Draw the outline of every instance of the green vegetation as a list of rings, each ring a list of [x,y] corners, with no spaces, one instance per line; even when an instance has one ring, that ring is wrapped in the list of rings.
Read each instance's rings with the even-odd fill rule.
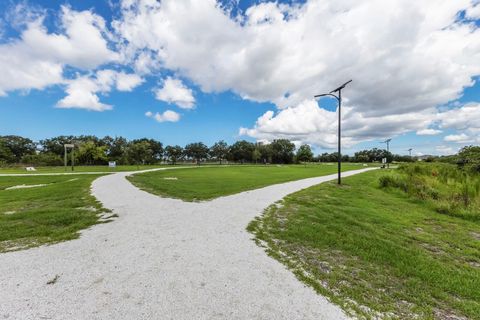
[[[121,165],[114,168],[110,168],[106,165],[102,165],[100,166],[75,166],[73,173],[90,172],[98,172],[102,173],[107,172],[116,172],[131,171],[144,170],[162,167],[165,167],[162,165]],[[67,172],[63,166],[46,166],[44,167],[35,167],[36,171],[26,171],[24,167],[8,167],[0,168],[0,174],[16,174],[57,173],[70,173],[72,172],[70,167],[67,167]]]
[[[411,195],[396,187],[380,187],[385,170],[378,170],[344,179],[344,185],[340,187],[333,183],[325,183],[288,196],[282,202],[267,209],[263,216],[253,221],[248,228],[254,234],[259,244],[266,247],[268,253],[289,267],[299,278],[342,307],[349,313],[365,319],[465,319],[480,319],[480,226],[478,222],[455,215],[440,214],[436,202]],[[409,174],[410,170],[419,170],[411,168],[399,170],[398,177]],[[419,178],[431,184],[433,179],[420,173]],[[439,188],[439,199],[444,199],[448,192]],[[449,187],[458,187],[454,182],[450,181]],[[435,169],[421,166],[421,170],[430,170]]]
[[[480,221],[480,176],[470,170],[459,168],[453,165],[438,163],[425,164],[401,165],[399,169],[387,175],[380,176],[380,186],[384,188],[396,188],[417,199],[427,201],[437,212],[476,221]]]
[[[259,188],[273,184],[335,173],[338,168],[334,165],[327,165],[320,164],[316,165],[309,165],[305,167],[296,165],[280,166],[243,166],[221,167],[202,167],[195,169],[181,169],[143,173],[134,175],[128,178],[133,184],[142,189],[155,194],[182,199],[188,201],[206,200],[243,191]],[[354,164],[344,164],[343,170],[361,169],[361,165]]]
[[[90,193],[90,185],[99,175],[76,175],[74,176],[36,176],[14,177],[0,177],[0,252],[10,251],[77,238],[80,230],[100,222],[109,221],[109,217],[101,217],[101,213],[107,213]],[[19,185],[45,185],[29,188],[7,189]]]

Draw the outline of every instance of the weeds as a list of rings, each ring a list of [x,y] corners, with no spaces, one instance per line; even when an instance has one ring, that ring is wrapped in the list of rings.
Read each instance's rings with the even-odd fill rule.
[[[379,178],[379,184],[381,188],[395,188],[400,190],[417,199],[431,202],[437,212],[448,215],[455,216],[471,220],[480,220],[480,176],[472,171],[464,170],[455,166],[447,164],[406,164],[399,167],[397,171],[384,175]]]

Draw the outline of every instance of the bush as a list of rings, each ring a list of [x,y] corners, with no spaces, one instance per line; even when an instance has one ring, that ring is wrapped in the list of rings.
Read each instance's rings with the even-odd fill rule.
[[[22,158],[21,163],[36,166],[58,166],[63,165],[63,161],[61,157],[55,154],[51,153],[41,153],[39,154],[31,155],[27,155],[23,157]]]
[[[379,184],[381,188],[398,188],[412,197],[422,200],[431,202],[437,212],[466,219],[480,219],[480,176],[468,170],[464,170],[450,164],[412,164],[400,166],[398,172],[388,175],[379,177]]]

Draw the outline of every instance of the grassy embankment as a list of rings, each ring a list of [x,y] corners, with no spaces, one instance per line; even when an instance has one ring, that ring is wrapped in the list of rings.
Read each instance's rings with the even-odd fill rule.
[[[74,176],[36,176],[14,177],[0,177],[0,252],[10,251],[77,238],[80,230],[100,222],[108,221],[112,217],[90,193],[90,185],[99,175],[76,175]],[[44,185],[31,188],[7,189],[11,187],[22,185]],[[102,213],[107,216],[101,218]]]
[[[316,164],[312,165],[287,165],[283,166],[269,165],[218,167],[199,167],[196,169],[177,169],[173,171],[161,171],[138,174],[132,176],[128,178],[133,184],[142,189],[151,193],[169,197],[178,198],[187,201],[192,201],[207,200],[244,191],[263,187],[274,184],[306,178],[331,174],[335,173],[337,169],[336,165],[328,164]],[[364,168],[361,164],[344,164],[342,168],[344,171]]]
[[[478,177],[466,175],[452,166],[423,166],[413,165],[388,172],[380,170],[344,179],[345,184],[340,187],[332,183],[325,183],[288,196],[282,202],[267,209],[263,215],[251,223],[248,228],[269,254],[288,266],[301,279],[350,313],[362,318],[413,319],[480,319],[480,219],[478,187]]]

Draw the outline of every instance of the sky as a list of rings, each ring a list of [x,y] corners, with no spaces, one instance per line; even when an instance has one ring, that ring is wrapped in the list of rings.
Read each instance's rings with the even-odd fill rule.
[[[366,148],[383,148],[381,141],[392,137],[391,152],[408,155],[408,149],[413,147],[413,154],[452,154],[465,145],[480,144],[480,0],[306,0],[302,1],[128,0],[28,0],[22,1],[2,0],[0,6],[0,135],[18,134],[37,140],[58,135],[83,134],[155,138],[166,144],[180,144],[201,141],[209,145],[221,139],[231,143],[237,140],[261,141],[286,138],[298,144],[311,144],[318,153],[335,151],[337,140],[337,108],[335,100],[327,98],[316,101],[314,95],[328,92],[348,80],[354,80],[343,90],[342,119],[343,152],[350,154]]]

